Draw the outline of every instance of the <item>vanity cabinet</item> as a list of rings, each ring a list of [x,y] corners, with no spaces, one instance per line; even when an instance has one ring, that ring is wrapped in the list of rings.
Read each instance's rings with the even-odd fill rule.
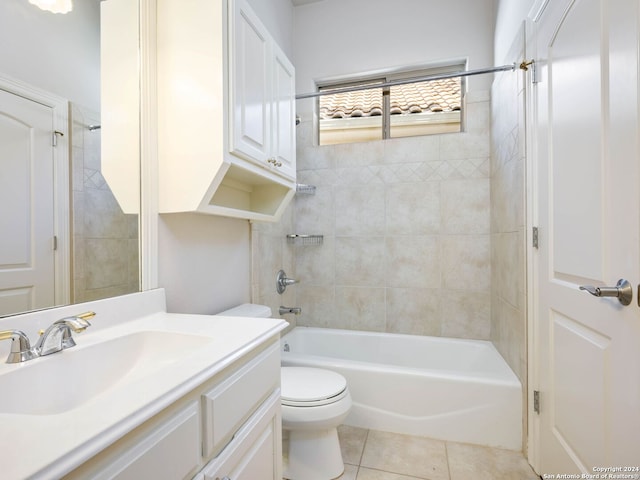
[[[160,213],[183,212],[197,212],[268,221],[277,221],[295,192],[295,79],[294,68],[245,0],[157,0],[157,62],[159,203]]]
[[[281,460],[280,363],[279,342],[271,341],[267,347],[246,355],[147,421],[65,477],[66,480],[93,479],[138,480],[144,478],[175,480],[181,479],[220,480],[226,477],[232,480],[280,480],[282,476]]]

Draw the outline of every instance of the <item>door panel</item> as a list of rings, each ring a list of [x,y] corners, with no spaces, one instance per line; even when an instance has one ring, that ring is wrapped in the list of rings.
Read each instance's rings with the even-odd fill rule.
[[[52,138],[53,126],[53,113],[51,108],[0,89],[0,203],[3,207],[0,219],[0,315],[54,305],[54,255],[53,246],[54,224],[54,172]]]
[[[595,280],[602,280],[602,193],[600,187],[602,180],[602,152],[601,121],[603,113],[600,101],[603,95],[600,74],[600,21],[598,0],[583,0],[574,6],[561,23],[557,33],[548,46],[549,58],[550,98],[551,158],[553,182],[551,186],[553,198],[552,208],[554,239],[554,275],[560,277],[564,274]],[[581,133],[578,138],[575,134],[576,130]]]
[[[534,329],[537,381],[540,394],[540,412],[536,446],[539,456],[537,469],[540,474],[593,473],[593,467],[636,466],[640,455],[640,314],[636,298],[630,306],[623,307],[616,298],[597,298],[579,290],[580,285],[613,286],[622,277],[636,284],[640,281],[640,158],[638,154],[638,3],[621,0],[556,0],[547,3],[540,17],[535,20],[538,79],[533,91],[535,111],[535,160],[537,171],[538,223],[543,241],[535,255],[539,299]]]
[[[597,465],[605,465],[603,456],[605,441],[607,411],[606,406],[610,404],[610,392],[607,388],[605,366],[608,360],[611,343],[610,339],[584,326],[581,322],[556,312],[552,312],[552,332],[554,349],[553,354],[554,376],[553,380],[554,402],[550,409],[554,417],[551,422],[555,427],[554,434],[567,450],[584,464],[588,458]]]

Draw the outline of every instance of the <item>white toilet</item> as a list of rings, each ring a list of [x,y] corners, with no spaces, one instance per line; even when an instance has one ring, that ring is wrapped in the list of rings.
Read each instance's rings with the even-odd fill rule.
[[[330,480],[338,477],[345,471],[336,428],[343,422],[351,408],[352,402],[345,378],[338,373],[323,369],[303,367],[281,367],[281,378],[282,426],[286,437],[288,433],[288,448],[283,452],[284,460],[283,478],[294,480]],[[271,309],[265,305],[244,304],[217,314],[228,316],[271,317]]]

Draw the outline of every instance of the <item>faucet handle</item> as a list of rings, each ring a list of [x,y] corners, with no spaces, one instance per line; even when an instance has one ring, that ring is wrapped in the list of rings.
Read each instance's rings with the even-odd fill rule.
[[[78,315],[74,315],[57,320],[54,324],[65,324],[71,328],[75,333],[82,332],[92,324],[87,319],[93,318],[97,313],[90,311]]]
[[[299,282],[297,280],[292,278],[288,278],[283,270],[279,270],[276,276],[276,290],[278,294],[283,294],[286,289],[286,287],[294,284]]]
[[[86,312],[81,314],[69,316],[56,321],[42,333],[36,345],[35,349],[41,357],[47,355],[75,346],[76,344],[71,332],[82,332],[91,325],[88,319],[96,315],[94,312]]]
[[[12,340],[11,352],[7,358],[6,363],[21,363],[32,359],[38,356],[31,347],[29,340],[26,334],[19,330],[7,330],[3,331],[0,331],[0,340]]]
[[[64,321],[68,321],[69,326],[76,332],[80,332],[84,330],[92,324],[88,320],[96,316],[96,313],[92,311],[88,311],[80,314],[65,318]]]

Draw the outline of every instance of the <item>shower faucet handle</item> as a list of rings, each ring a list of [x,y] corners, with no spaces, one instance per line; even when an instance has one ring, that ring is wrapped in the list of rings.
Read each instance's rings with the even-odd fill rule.
[[[298,283],[298,280],[292,278],[288,278],[283,270],[279,270],[276,276],[276,290],[279,295],[285,292],[287,286],[294,285],[292,284]]]

